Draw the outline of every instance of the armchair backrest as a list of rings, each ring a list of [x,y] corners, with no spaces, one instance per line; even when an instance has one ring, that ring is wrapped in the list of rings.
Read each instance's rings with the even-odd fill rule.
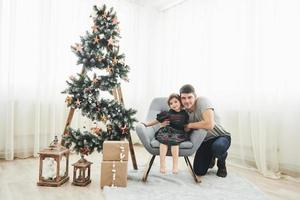
[[[169,107],[167,102],[167,98],[165,97],[156,97],[158,98],[154,98],[151,103],[147,114],[146,121],[150,121],[151,120],[156,119],[157,115],[158,114],[163,111],[165,111],[169,110]],[[154,127],[155,132],[159,129],[159,125],[152,126]]]
[[[148,111],[147,118],[146,120],[151,120],[155,119],[157,114],[163,111],[165,111],[169,110],[169,107],[167,103],[167,98],[165,97],[157,97],[159,98],[154,98],[151,103]]]

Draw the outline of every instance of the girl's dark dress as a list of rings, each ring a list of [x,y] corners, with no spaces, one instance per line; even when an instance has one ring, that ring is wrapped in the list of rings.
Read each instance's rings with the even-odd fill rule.
[[[168,110],[170,111],[164,111],[158,114],[156,119],[161,123],[165,121],[170,121],[170,125],[161,128],[155,133],[155,137],[160,143],[168,145],[177,145],[184,141],[188,139],[188,134],[184,131],[184,127],[187,123],[188,125],[189,117],[186,111],[184,110],[177,112],[172,109]]]

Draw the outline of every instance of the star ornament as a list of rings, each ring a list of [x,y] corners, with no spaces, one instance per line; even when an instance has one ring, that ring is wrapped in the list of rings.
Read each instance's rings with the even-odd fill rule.
[[[103,59],[101,55],[97,55],[96,58],[100,63]]]
[[[105,11],[102,15],[103,18],[107,18],[107,13]]]
[[[104,115],[103,114],[100,118],[101,121],[105,123],[107,122],[107,117]]]
[[[112,37],[111,36],[108,40],[108,45],[113,45],[114,43],[114,41]]]
[[[114,69],[110,66],[109,65],[106,69],[106,71],[110,74],[112,74],[113,70]]]
[[[117,64],[118,60],[116,57],[114,57],[112,62],[114,65]]]
[[[68,96],[67,95],[65,102],[69,105],[72,103],[72,97]]]
[[[77,51],[75,52],[80,52],[81,53],[83,49],[83,46],[80,44],[76,43],[75,46],[76,47],[72,47]]]
[[[123,135],[127,133],[128,132],[128,128],[126,124],[125,126],[121,128],[122,133]]]
[[[100,40],[99,36],[97,36],[94,38],[94,42],[92,43],[96,44],[97,43],[98,44]]]
[[[114,17],[112,21],[113,26],[114,25],[118,23],[117,17]]]
[[[96,79],[95,77],[92,82],[94,84],[96,84],[98,81],[97,77]]]
[[[79,99],[78,100],[77,98],[76,104],[78,107],[81,103]]]
[[[99,127],[94,127],[96,128],[91,128],[91,132],[97,135],[100,135],[102,133],[102,129]]]
[[[99,27],[96,25],[94,25],[91,27],[93,32],[99,31],[98,30]]]
[[[88,155],[90,151],[88,148],[89,147],[82,147],[84,148],[80,148],[80,153],[85,154],[83,155]]]

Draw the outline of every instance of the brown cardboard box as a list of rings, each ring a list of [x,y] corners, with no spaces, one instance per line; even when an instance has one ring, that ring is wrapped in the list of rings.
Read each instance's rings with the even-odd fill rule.
[[[102,161],[101,166],[101,176],[100,185],[102,189],[105,186],[112,186],[113,182],[114,182],[114,186],[119,187],[126,187],[127,185],[127,161],[119,162],[121,161]],[[113,174],[115,174],[115,181],[113,181]],[[114,171],[115,173],[112,172]]]
[[[123,160],[124,161],[128,161],[128,155],[129,145],[128,141],[105,141],[103,144],[103,161],[120,161],[122,156]]]

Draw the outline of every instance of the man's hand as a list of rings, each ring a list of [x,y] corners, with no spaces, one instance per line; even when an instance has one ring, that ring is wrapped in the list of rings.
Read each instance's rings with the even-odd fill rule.
[[[189,124],[187,124],[184,128],[185,133],[186,132],[190,132],[191,130],[191,128],[189,128]]]
[[[160,122],[160,126],[161,128],[166,126],[170,124],[170,121],[165,121],[161,123]]]
[[[202,118],[204,119],[198,122],[189,123],[188,126],[188,128],[195,129],[204,129],[211,130],[213,129],[215,125],[214,118],[214,111],[212,109],[208,109],[202,113]]]

